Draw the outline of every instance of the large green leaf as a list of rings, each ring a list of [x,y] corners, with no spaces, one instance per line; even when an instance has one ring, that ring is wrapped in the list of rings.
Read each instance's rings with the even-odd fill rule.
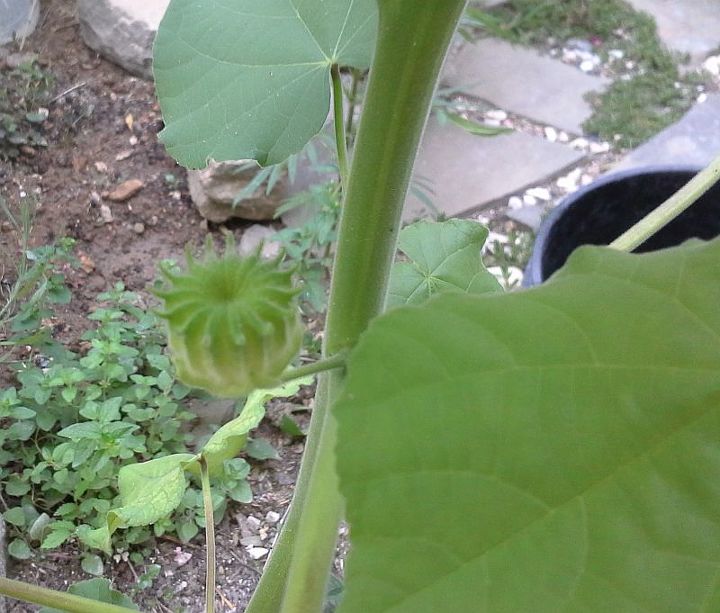
[[[227,160],[254,158],[264,165],[279,162],[296,152],[320,130],[328,115],[330,102],[329,72],[333,63],[361,68],[369,66],[377,27],[377,0],[172,0],[159,29],[154,50],[154,71],[158,95],[166,127],[161,136],[168,150],[181,164],[193,168],[204,167],[208,159]]]
[[[488,230],[480,224],[469,220],[452,219],[440,223],[425,221],[420,221],[403,228],[398,239],[398,248],[410,261],[395,262],[392,269],[388,297],[388,307],[406,304],[419,304],[435,294],[451,291],[458,291],[466,293],[481,293],[503,291],[495,277],[484,266],[481,259],[482,248],[488,235]]]
[[[441,295],[422,306],[395,309],[374,322],[349,359],[345,393],[335,410],[339,425],[338,469],[353,538],[342,613],[417,612],[692,612],[720,611],[720,240],[650,254],[629,255],[600,248],[580,248],[562,272],[540,288],[504,295]]]

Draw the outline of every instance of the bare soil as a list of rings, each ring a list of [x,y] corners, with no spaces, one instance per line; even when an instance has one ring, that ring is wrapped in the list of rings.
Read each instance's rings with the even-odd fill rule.
[[[19,158],[11,162],[0,161],[0,193],[13,209],[25,195],[33,198],[38,206],[31,239],[34,245],[47,244],[65,235],[75,238],[80,267],[67,273],[73,296],[72,304],[60,312],[62,338],[75,340],[89,324],[87,318],[97,295],[120,280],[132,291],[144,292],[157,275],[157,264],[164,258],[181,259],[186,245],[199,246],[209,232],[218,234],[221,228],[209,225],[198,215],[188,195],[184,171],[166,153],[156,137],[163,125],[151,83],[132,77],[82,44],[73,1],[49,0],[43,3],[40,26],[21,48],[10,47],[9,52],[36,53],[41,67],[53,76],[49,116],[43,125],[48,147],[26,148]],[[217,611],[243,611],[258,579],[266,558],[253,559],[247,551],[251,546],[269,549],[278,527],[277,514],[283,514],[289,502],[303,445],[266,421],[259,432],[277,448],[282,459],[253,463],[250,479],[255,498],[251,504],[230,507],[218,531],[218,574]],[[143,611],[204,611],[204,539],[201,535],[188,545],[166,538],[153,543],[147,562],[161,565],[162,570],[150,589],[138,590],[137,582],[144,569],[131,564],[123,554],[105,561],[105,576],[111,578],[115,588],[132,596]],[[21,563],[9,561],[8,576],[64,591],[73,582],[91,577],[80,569],[79,550],[71,546],[47,553],[37,552],[32,560]],[[122,182],[137,178],[144,185],[137,194],[122,203],[109,200],[107,195]],[[8,601],[9,612],[31,611],[37,608]],[[246,225],[239,221],[227,228],[239,235]],[[7,231],[0,238],[6,246],[13,242]],[[0,71],[7,69],[0,57]],[[106,205],[113,219],[108,221]]]

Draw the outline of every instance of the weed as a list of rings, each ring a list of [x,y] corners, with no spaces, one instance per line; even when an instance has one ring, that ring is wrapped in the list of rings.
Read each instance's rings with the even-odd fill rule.
[[[52,76],[40,68],[34,61],[31,60],[17,68],[8,71],[0,72],[0,160],[13,158],[19,155],[21,146],[48,146],[42,131],[42,123],[47,119],[48,111],[42,106],[48,103],[50,90],[53,80]]]

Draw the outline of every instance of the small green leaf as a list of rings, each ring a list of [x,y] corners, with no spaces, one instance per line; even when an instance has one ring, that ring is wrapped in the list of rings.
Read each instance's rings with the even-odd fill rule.
[[[392,268],[388,300],[389,307],[405,304],[420,304],[435,294],[451,291],[475,294],[500,292],[501,287],[493,275],[488,272],[482,263],[481,256],[482,248],[488,235],[487,229],[479,223],[467,220],[452,219],[441,223],[422,221],[406,226],[399,234],[398,249],[409,258],[410,262],[396,262]]]
[[[291,436],[301,437],[305,436],[305,432],[301,429],[297,422],[292,416],[286,414],[282,416],[280,421],[279,426],[282,432]]]
[[[199,528],[193,519],[188,521],[176,522],[176,531],[179,537],[182,541],[187,543],[198,534]]]
[[[104,572],[104,565],[102,560],[99,555],[87,553],[83,557],[81,563],[82,569],[89,574],[96,576],[102,576]]]
[[[210,475],[218,474],[222,467],[224,461],[235,457],[243,448],[247,440],[247,433],[258,425],[265,414],[264,404],[272,398],[292,396],[298,392],[301,386],[311,384],[313,380],[312,376],[289,382],[276,388],[264,390],[256,390],[250,394],[239,416],[221,427],[206,443],[202,449],[202,453],[207,463]]]
[[[243,480],[238,483],[233,487],[228,489],[227,494],[235,501],[244,504],[252,503],[253,497],[251,488],[248,482]]]
[[[26,560],[31,558],[33,554],[29,547],[25,541],[21,539],[15,539],[9,543],[8,547],[8,551],[9,555],[16,559],[21,560]]]
[[[248,443],[246,449],[247,456],[257,460],[266,460],[271,459],[276,460],[280,459],[278,452],[268,440],[261,438],[253,438]]]
[[[101,438],[102,434],[102,424],[94,421],[90,421],[73,424],[61,430],[56,434],[62,437],[68,438],[76,442],[85,439],[96,440]]]
[[[5,491],[8,495],[17,497],[21,497],[29,492],[31,488],[30,484],[22,480],[18,477],[16,475],[12,475],[8,480],[5,486]]]
[[[79,526],[76,532],[78,539],[84,544],[91,548],[98,549],[108,554],[110,554],[112,550],[111,545],[111,538],[109,529],[107,524],[97,529],[91,529],[91,527],[86,525]]]
[[[301,149],[322,127],[328,114],[330,101],[329,69],[335,64],[364,68],[369,65],[376,35],[377,9],[375,0],[334,0],[320,3],[291,0],[218,2],[214,0],[175,0],[170,3],[156,38],[153,64],[157,90],[166,127],[161,137],[171,154],[183,165],[192,168],[204,167],[209,159],[221,160],[256,159],[263,165],[278,163]]]
[[[28,529],[28,536],[32,541],[41,542],[48,530],[48,528],[53,521],[48,514],[43,512],[36,517]]]
[[[41,546],[42,549],[53,549],[61,546],[73,533],[73,531],[67,528],[62,528],[58,529],[53,529],[43,540]]]
[[[5,512],[3,515],[7,522],[13,525],[21,528],[25,526],[26,520],[24,510],[20,507],[13,507]]]
[[[109,580],[104,578],[93,578],[93,579],[77,582],[68,588],[68,593],[87,598],[100,602],[111,604],[131,610],[138,610],[138,607],[125,595],[111,588],[111,584]],[[63,613],[62,611],[52,608],[42,608],[38,613]]]

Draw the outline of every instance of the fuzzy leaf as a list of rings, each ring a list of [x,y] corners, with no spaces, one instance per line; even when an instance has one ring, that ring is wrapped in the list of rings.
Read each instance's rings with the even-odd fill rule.
[[[105,526],[95,530],[78,531],[79,538],[88,545],[109,552],[111,536],[116,529],[129,527],[150,525],[172,513],[180,503],[187,487],[185,472],[186,466],[195,460],[195,455],[184,453],[157,458],[140,464],[133,464],[122,467],[118,474],[118,485],[122,506],[108,512]]]
[[[277,163],[300,150],[322,127],[329,112],[330,98],[329,72],[333,63],[363,68],[369,66],[376,34],[377,8],[374,0],[172,0],[159,29],[154,49],[154,71],[158,95],[166,128],[160,136],[171,154],[183,165],[193,168],[204,167],[209,159],[220,160],[255,159],[263,165]]]
[[[562,271],[540,288],[503,295],[442,295],[418,307],[399,308],[374,321],[349,359],[345,393],[335,408],[338,422],[338,470],[352,535],[342,613],[466,611],[600,612],[615,611],[692,612],[720,610],[720,452],[720,240],[640,255],[630,255],[596,247],[579,248]]]
[[[392,268],[387,307],[422,303],[434,294],[450,291],[469,293],[501,292],[500,284],[485,268],[481,259],[482,248],[488,235],[488,230],[480,224],[469,220],[452,219],[441,223],[419,221],[404,228],[399,234],[398,249],[409,258],[410,262],[396,262]]]
[[[109,579],[95,577],[89,580],[80,581],[72,585],[67,589],[68,593],[87,598],[100,602],[111,604],[131,610],[138,610],[138,607],[134,604],[130,598],[112,588]],[[42,608],[38,613],[62,613],[62,611],[54,608]]]

